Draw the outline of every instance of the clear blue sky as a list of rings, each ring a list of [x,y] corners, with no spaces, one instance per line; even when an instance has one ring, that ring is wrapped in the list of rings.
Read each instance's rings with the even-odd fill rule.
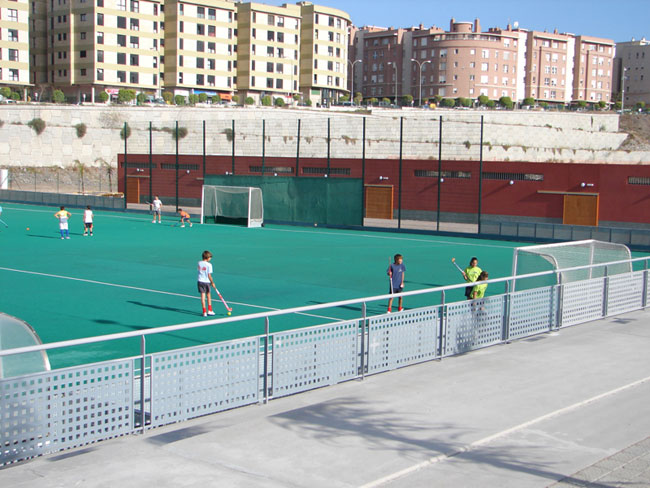
[[[518,21],[521,28],[532,30],[543,30],[564,32],[612,39],[617,42],[629,41],[633,37],[650,39],[650,0],[504,0],[448,0],[444,1],[410,0],[310,0],[316,4],[340,9],[349,13],[356,26],[373,25],[387,27],[408,27],[422,23],[427,27],[434,25],[447,29],[451,18],[462,21],[473,21],[476,16],[480,19],[482,31],[491,27],[505,27],[510,22]],[[262,3],[277,5],[295,2],[268,0],[256,0]]]

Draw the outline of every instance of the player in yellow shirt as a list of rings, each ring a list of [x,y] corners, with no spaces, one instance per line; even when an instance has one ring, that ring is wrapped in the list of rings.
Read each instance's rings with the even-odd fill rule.
[[[476,257],[472,257],[467,268],[462,272],[465,281],[474,283],[478,278],[482,271],[482,270],[478,265],[478,260]],[[472,294],[473,286],[468,286],[465,290],[465,295],[468,300],[472,300]]]
[[[72,214],[67,211],[64,206],[61,206],[59,211],[53,215],[59,220],[61,239],[69,239],[68,221]]]

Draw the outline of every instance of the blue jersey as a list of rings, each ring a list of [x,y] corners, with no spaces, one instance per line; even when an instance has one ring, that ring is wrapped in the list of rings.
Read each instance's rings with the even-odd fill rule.
[[[405,264],[398,264],[392,263],[388,270],[389,275],[393,274],[391,280],[393,289],[397,289],[401,287],[403,278],[405,271]]]

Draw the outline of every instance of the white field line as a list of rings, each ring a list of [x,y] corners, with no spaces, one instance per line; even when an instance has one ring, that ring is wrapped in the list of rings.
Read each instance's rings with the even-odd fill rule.
[[[0,270],[25,274],[82,282],[100,285],[133,290],[180,297],[194,299],[200,299],[200,297],[178,293],[132,286],[98,281],[59,275],[31,271],[0,267]],[[239,302],[227,302],[230,304],[273,311],[277,311],[281,309]],[[338,318],[312,314],[304,313],[297,313],[297,314],[311,317],[337,321],[342,320]]]

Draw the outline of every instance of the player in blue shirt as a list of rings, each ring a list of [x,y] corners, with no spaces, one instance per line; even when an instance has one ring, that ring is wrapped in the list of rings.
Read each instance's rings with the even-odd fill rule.
[[[387,273],[390,278],[390,294],[403,292],[405,272],[405,266],[403,263],[403,256],[397,253],[394,257],[394,263],[390,264]],[[399,296],[398,311],[403,311],[403,298]],[[391,311],[393,299],[391,298],[388,303],[388,313],[392,312]]]

